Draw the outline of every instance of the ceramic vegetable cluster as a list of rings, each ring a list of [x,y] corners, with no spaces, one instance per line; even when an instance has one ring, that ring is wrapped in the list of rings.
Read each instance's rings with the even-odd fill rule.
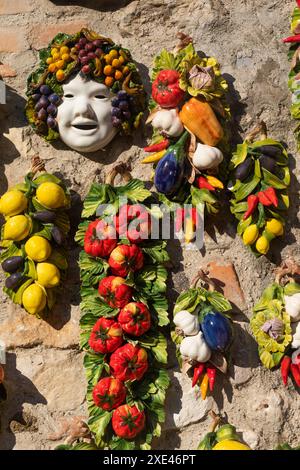
[[[179,296],[174,307],[174,315],[173,322],[175,327],[171,334],[173,340],[177,348],[177,356],[180,364],[184,365],[183,369],[193,368],[193,373],[192,388],[196,385],[200,386],[201,395],[203,400],[206,398],[208,392],[213,392],[216,379],[217,369],[224,373],[227,371],[227,362],[225,356],[229,349],[232,341],[233,333],[232,323],[230,318],[226,312],[230,312],[231,308],[230,302],[220,293],[214,290],[214,284],[210,278],[201,270],[194,282],[194,286]],[[210,285],[208,290],[203,287],[195,287],[199,279]]]
[[[239,450],[237,451],[246,450],[252,450],[249,446],[243,443],[241,439],[236,432],[236,428],[230,424],[225,424],[221,425],[221,418],[212,411],[210,413],[213,419],[213,422],[210,430],[201,441],[198,446],[197,450],[217,450],[222,451]]]
[[[271,139],[267,139],[264,130],[262,140],[251,141],[253,136],[266,126],[262,122],[243,143],[238,145],[231,161],[231,180],[228,187],[232,193],[231,202],[231,211],[238,220],[237,232],[242,238],[244,243],[258,256],[269,251],[271,241],[276,237],[282,236],[284,232],[285,213],[289,206],[289,197],[287,191],[290,181],[290,175],[288,165],[288,155],[284,146],[279,142]]]
[[[38,134],[42,135],[47,141],[52,141],[58,138],[61,133],[57,119],[58,109],[65,98],[69,100],[74,93],[71,89],[65,97],[63,92],[64,85],[79,74],[81,78],[81,86],[85,87],[87,82],[93,81],[104,86],[108,93],[101,97],[102,87],[94,98],[107,99],[115,97],[111,104],[110,117],[113,127],[127,134],[138,127],[145,104],[145,92],[138,71],[129,51],[116,44],[112,40],[87,29],[83,29],[79,32],[72,35],[61,33],[55,36],[47,48],[40,51],[40,63],[38,68],[28,77],[26,114],[29,122]]]
[[[291,25],[291,29],[292,35],[284,39],[283,38],[283,42],[290,44],[290,47],[288,55],[291,62],[291,68],[289,73],[288,82],[288,86],[292,94],[291,116],[296,120],[299,121],[300,117],[300,1],[296,0],[297,6],[294,10],[292,16]],[[300,145],[300,123],[298,123],[295,129],[295,136],[297,140],[298,149]]]
[[[81,346],[87,352],[84,361],[88,383],[87,397],[89,409],[89,427],[99,448],[120,449],[150,449],[152,438],[160,436],[160,425],[164,420],[164,402],[169,380],[165,367],[167,363],[166,339],[160,328],[169,323],[167,311],[166,286],[167,272],[163,264],[168,258],[164,241],[152,242],[147,239],[152,224],[146,201],[151,195],[140,180],[132,180],[124,186],[114,187],[109,184],[93,184],[85,200],[81,223],[76,238],[83,248],[80,255],[81,291],[81,308],[83,315],[81,319]],[[127,203],[121,202],[120,197],[127,198]],[[102,204],[109,208],[101,212]]]
[[[152,81],[152,97],[150,101],[150,115],[148,119],[154,129],[150,145],[143,150],[153,153],[144,159],[141,163],[155,163],[154,185],[161,196],[161,200],[172,208],[172,202],[191,204],[195,206],[202,204],[211,213],[217,213],[219,192],[223,187],[222,181],[218,177],[226,174],[226,163],[224,159],[224,153],[228,152],[227,133],[226,124],[230,117],[230,112],[225,97],[228,86],[220,71],[220,67],[216,59],[195,51],[191,38],[180,33],[181,43],[172,53],[164,49],[155,59],[151,77]],[[196,217],[192,219],[196,224]]]
[[[6,218],[1,230],[1,252],[0,259],[6,278],[4,290],[14,303],[22,305],[28,313],[38,316],[45,316],[55,303],[58,290],[67,268],[67,261],[64,246],[64,242],[70,228],[68,215],[66,211],[70,204],[70,197],[63,182],[54,175],[43,172],[40,176],[36,176],[36,172],[44,167],[40,160],[34,162],[32,172],[26,175],[25,182],[10,188],[0,199],[0,213]]]
[[[289,372],[291,374],[297,387],[300,387],[300,357],[298,359],[297,352],[300,356],[300,284],[294,281],[300,276],[300,267],[291,260],[287,260],[281,267],[277,269],[276,281],[265,289],[260,300],[254,307],[254,314],[250,323],[253,334],[258,344],[258,350],[260,358],[264,366],[270,369],[274,368],[280,364],[283,382],[287,385]]]

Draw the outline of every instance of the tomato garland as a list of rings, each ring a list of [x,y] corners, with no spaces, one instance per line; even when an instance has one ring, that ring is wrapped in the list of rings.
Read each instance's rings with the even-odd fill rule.
[[[121,449],[150,449],[152,438],[160,435],[161,424],[164,420],[164,403],[166,391],[169,385],[169,378],[165,368],[167,361],[166,340],[160,328],[169,323],[167,308],[166,291],[167,271],[163,265],[168,259],[165,242],[145,240],[149,230],[144,221],[150,218],[147,206],[140,204],[152,195],[140,180],[131,180],[127,185],[118,187],[107,184],[93,184],[85,200],[82,215],[83,220],[75,238],[84,249],[80,254],[81,292],[81,346],[86,353],[84,361],[88,383],[87,397],[89,409],[89,427],[98,448]],[[91,255],[91,244],[98,242],[96,233],[93,241],[86,234],[91,234],[100,223],[102,228],[105,215],[95,218],[101,204],[111,204],[117,211],[106,224],[115,229],[115,240],[106,239],[105,250],[98,256]],[[136,236],[136,223],[133,233],[130,229],[132,220],[141,217],[140,231],[144,236],[138,235],[134,243],[129,239]],[[129,203],[119,205],[119,196],[128,198]],[[128,216],[128,227],[126,227],[124,215]]]
[[[46,173],[41,159],[34,158],[31,172],[25,176],[25,181],[11,189],[0,198],[0,211],[5,217],[5,222],[1,229],[1,238],[0,245],[2,249],[0,259],[6,278],[4,290],[14,303],[22,305],[28,313],[36,315],[38,318],[46,316],[53,307],[60,288],[61,281],[65,279],[68,264],[64,244],[70,228],[70,224],[67,210],[70,206],[70,196],[63,182],[54,175]],[[35,175],[39,171],[43,172],[39,175]]]

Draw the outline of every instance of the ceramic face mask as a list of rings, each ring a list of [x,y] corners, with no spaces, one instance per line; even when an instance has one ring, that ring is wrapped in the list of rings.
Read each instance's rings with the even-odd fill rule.
[[[93,80],[86,80],[79,73],[76,76],[63,86],[63,93],[62,102],[58,107],[56,120],[60,136],[64,143],[75,150],[85,152],[93,152],[103,148],[110,142],[117,133],[117,129],[113,126],[111,116],[111,103],[112,95],[108,87]]]
[[[36,132],[49,142],[60,138],[67,146],[79,152],[94,152],[104,148],[118,133],[131,134],[138,126],[145,107],[145,92],[138,71],[128,50],[116,45],[112,40],[83,28],[79,33],[72,35],[60,33],[53,39],[47,48],[40,51],[40,63],[38,69],[31,74],[28,79],[26,113],[27,119]]]

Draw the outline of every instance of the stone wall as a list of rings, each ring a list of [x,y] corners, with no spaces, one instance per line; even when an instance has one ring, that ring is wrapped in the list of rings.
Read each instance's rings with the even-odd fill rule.
[[[63,144],[49,145],[36,136],[27,125],[24,116],[26,78],[38,62],[38,49],[46,45],[56,32],[75,32],[85,25],[108,36],[131,50],[149,92],[149,70],[153,56],[164,47],[171,48],[176,44],[176,31],[184,31],[193,37],[197,48],[217,57],[221,63],[223,72],[230,85],[230,100],[234,117],[233,138],[237,143],[258,118],[266,120],[271,137],[285,141],[290,147],[292,172],[291,205],[285,240],[274,242],[269,256],[255,259],[235,234],[235,225],[227,207],[223,208],[216,231],[208,221],[205,251],[194,253],[192,263],[190,255],[171,243],[169,248],[174,267],[169,292],[171,306],[178,293],[186,289],[199,266],[211,263],[216,276],[224,280],[225,290],[235,305],[236,337],[229,379],[217,384],[217,395],[202,402],[190,388],[190,381],[178,372],[172,346],[170,350],[169,368],[172,382],[167,401],[167,420],[162,437],[154,446],[160,449],[195,449],[202,435],[208,430],[210,423],[207,413],[211,409],[225,413],[252,446],[259,449],[273,448],[280,442],[299,443],[299,393],[291,386],[286,390],[281,383],[280,371],[268,372],[260,366],[254,341],[250,335],[249,322],[251,308],[263,289],[272,279],[272,269],[288,254],[299,255],[299,222],[297,218],[299,199],[299,172],[293,135],[294,124],[289,117],[290,98],[286,83],[289,66],[286,55],[287,49],[280,39],[287,34],[294,1],[268,0],[90,0],[82,1],[14,0],[0,0],[0,62],[0,71],[7,84],[7,117],[0,122],[0,195],[10,186],[20,181],[30,166],[30,158],[37,153],[46,161],[47,170],[63,177],[73,192],[72,222],[76,228],[81,210],[81,200],[86,194],[92,180],[103,181],[104,174],[117,161],[131,161],[134,176],[149,179],[151,170],[139,164],[149,130],[143,129],[132,139],[115,140],[105,152],[86,156],[67,149]],[[82,355],[78,347],[79,296],[78,247],[71,241],[69,277],[64,287],[64,295],[48,322],[39,321],[11,303],[4,294],[0,292],[0,337],[6,341],[8,348],[6,374],[8,401],[1,406],[2,431],[0,437],[0,449],[50,449],[60,442],[72,416],[86,416],[85,381],[82,364]]]

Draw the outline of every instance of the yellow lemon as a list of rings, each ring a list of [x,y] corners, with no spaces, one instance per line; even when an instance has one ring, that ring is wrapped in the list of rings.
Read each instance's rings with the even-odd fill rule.
[[[31,314],[36,314],[41,312],[45,308],[46,304],[46,294],[44,289],[39,285],[34,283],[27,287],[23,293],[22,298],[22,303],[27,312]]]
[[[245,245],[250,245],[254,243],[257,238],[259,233],[258,228],[255,224],[251,224],[251,225],[247,227],[243,234],[243,241]]]
[[[215,445],[212,450],[251,450],[248,446],[244,444],[237,441],[231,440],[223,440]]]
[[[262,236],[258,238],[256,242],[256,249],[259,253],[264,254],[265,254],[268,252],[269,248],[269,242],[266,237]]]
[[[16,190],[12,190],[5,193],[0,199],[0,213],[6,216],[11,216],[18,215],[26,209],[28,201],[23,192]]]
[[[37,282],[46,288],[50,288],[54,287],[58,285],[60,281],[60,272],[59,270],[54,264],[45,262],[43,263],[37,263],[36,269],[37,273]]]
[[[33,260],[37,262],[42,262],[46,260],[50,256],[51,252],[51,246],[49,242],[44,238],[40,236],[36,235],[30,238],[25,244],[25,251],[28,256]]]
[[[65,195],[64,191],[58,184],[51,182],[45,182],[38,187],[36,192],[36,196],[39,202],[46,207],[52,209],[56,209],[65,205]]]
[[[3,238],[7,240],[20,241],[24,239],[29,235],[32,225],[31,220],[27,217],[23,215],[15,215],[17,216],[10,217],[4,225]]]
[[[276,236],[280,236],[283,235],[284,230],[283,228],[283,224],[278,220],[274,218],[268,221],[266,225],[266,229],[274,235]]]

